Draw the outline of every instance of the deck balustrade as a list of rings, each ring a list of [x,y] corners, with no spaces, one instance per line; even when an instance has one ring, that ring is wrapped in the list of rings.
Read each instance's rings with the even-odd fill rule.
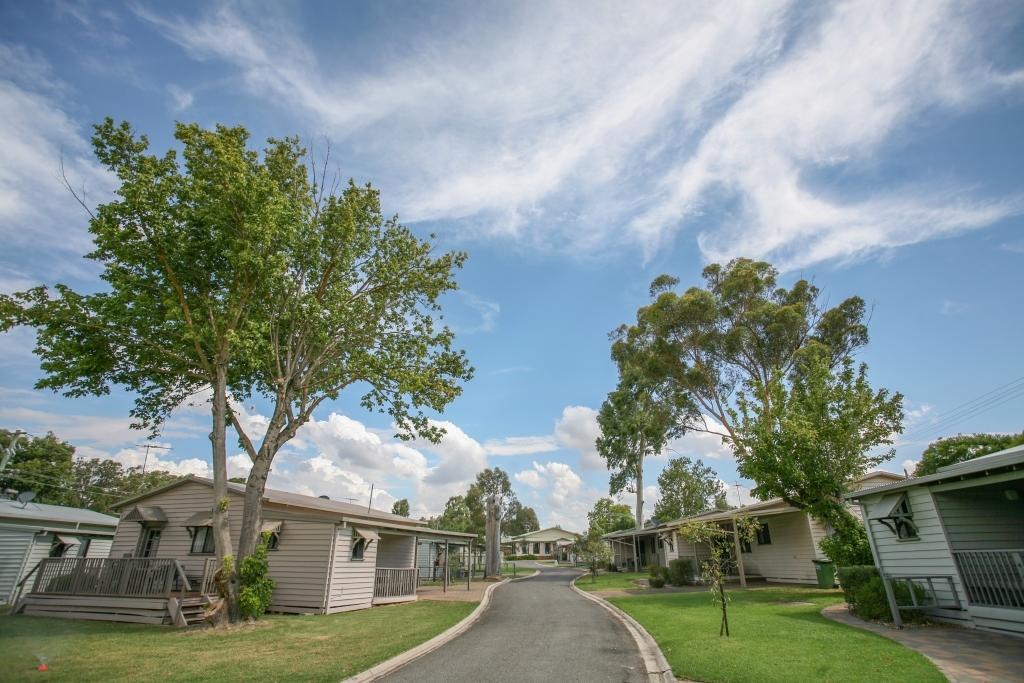
[[[967,594],[968,600],[973,605],[1007,608],[1024,608],[1024,549],[1003,549],[1001,550],[953,551]]]
[[[172,558],[45,558],[39,563],[31,590],[31,594],[46,595],[116,596],[123,597],[166,597],[176,590],[190,591],[191,587],[179,562]]]
[[[376,568],[373,598],[388,598],[415,595],[417,567],[407,568]]]

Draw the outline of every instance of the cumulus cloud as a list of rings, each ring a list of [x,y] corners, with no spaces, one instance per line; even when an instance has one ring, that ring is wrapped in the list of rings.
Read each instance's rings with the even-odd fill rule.
[[[669,456],[681,455],[695,459],[714,460],[734,458],[733,450],[722,441],[722,437],[714,433],[693,431],[687,433],[680,437],[669,442],[666,451]],[[719,422],[709,415],[704,415],[704,421],[708,429],[719,432],[724,432],[724,428]]]
[[[601,432],[597,421],[598,411],[585,406],[568,406],[563,409],[562,415],[556,423],[554,434],[555,441],[560,447],[572,449],[579,451],[581,466],[586,469],[605,469],[605,463],[598,453],[595,443]]]

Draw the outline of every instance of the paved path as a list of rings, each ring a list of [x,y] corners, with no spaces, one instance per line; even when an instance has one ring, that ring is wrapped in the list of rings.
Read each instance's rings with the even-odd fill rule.
[[[909,625],[902,630],[863,620],[850,613],[845,604],[826,607],[822,615],[842,623],[873,632],[899,642],[921,653],[933,661],[952,683],[1007,683],[1024,681],[1024,638],[1017,636],[955,626],[919,626]]]
[[[478,622],[462,635],[431,653],[412,662],[383,680],[396,683],[404,681],[420,683],[427,681],[465,682],[540,681],[634,682],[647,681],[646,669],[632,637],[616,619],[599,605],[575,593],[569,586],[577,571],[547,567],[537,577],[513,582],[497,589],[488,608]]]

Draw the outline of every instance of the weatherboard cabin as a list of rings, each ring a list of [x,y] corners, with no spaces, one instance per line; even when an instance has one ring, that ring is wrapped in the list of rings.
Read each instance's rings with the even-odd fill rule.
[[[575,561],[575,549],[577,542],[583,537],[579,533],[568,531],[556,526],[515,536],[509,538],[505,545],[512,556],[532,555],[539,559],[556,559],[560,561],[570,562]]]
[[[213,481],[190,475],[165,486],[117,503],[120,516],[107,560],[87,567],[76,563],[78,558],[56,558],[43,561],[36,580],[15,609],[28,613],[46,612],[52,616],[70,616],[63,608],[70,602],[87,602],[95,618],[184,625],[201,618],[203,609],[218,597],[213,578],[216,568],[212,530]],[[427,528],[426,523],[358,505],[323,498],[269,489],[264,494],[262,531],[269,534],[269,575],[275,584],[270,610],[276,612],[314,614],[339,612],[416,599],[418,541],[426,538],[457,549],[467,544],[474,535]],[[231,483],[231,528],[234,544],[239,541],[244,485]]]

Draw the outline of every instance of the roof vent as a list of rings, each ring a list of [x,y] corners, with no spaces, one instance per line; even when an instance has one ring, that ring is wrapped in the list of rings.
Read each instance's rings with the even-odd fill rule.
[[[317,498],[328,500],[330,500],[330,497],[326,495],[321,495]]]

